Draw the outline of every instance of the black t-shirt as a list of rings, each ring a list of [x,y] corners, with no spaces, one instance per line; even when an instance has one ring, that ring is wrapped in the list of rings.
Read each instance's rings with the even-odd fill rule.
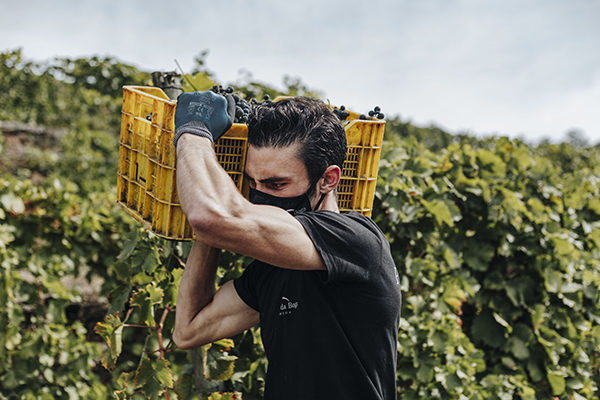
[[[307,400],[326,399],[396,399],[396,374],[397,336],[399,327],[401,296],[397,271],[390,253],[389,244],[380,229],[368,218],[356,212],[341,214],[328,211],[315,211],[296,216],[310,237],[325,263],[328,271],[301,271],[275,267],[257,260],[249,265],[242,276],[234,281],[237,292],[244,302],[260,313],[261,335],[269,363],[265,389],[265,399]]]

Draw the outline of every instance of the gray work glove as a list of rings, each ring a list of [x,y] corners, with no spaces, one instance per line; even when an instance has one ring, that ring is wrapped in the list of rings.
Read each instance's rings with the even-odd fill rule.
[[[214,143],[229,130],[233,123],[235,116],[235,102],[232,96],[228,94],[224,96],[210,91],[198,92],[182,93],[178,98],[175,115],[175,133],[173,141],[175,147],[180,136],[184,133],[189,133],[208,138]]]

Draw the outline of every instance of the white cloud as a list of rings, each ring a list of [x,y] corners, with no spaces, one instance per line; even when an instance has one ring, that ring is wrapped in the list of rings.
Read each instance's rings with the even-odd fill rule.
[[[562,138],[566,130],[575,127],[582,129],[594,141],[600,141],[597,112],[600,87],[600,23],[600,2],[593,0],[534,0],[527,2],[512,0],[432,0],[425,2],[382,0],[363,1],[353,0],[298,0],[293,2],[232,0],[214,2],[114,0],[99,2],[68,0],[52,2],[33,0],[19,2],[0,0],[0,51],[22,46],[26,57],[41,60],[56,56],[80,57],[94,54],[109,55],[148,70],[174,70],[176,58],[185,70],[192,69],[194,55],[209,48],[208,67],[225,83],[237,80],[240,68],[250,71],[256,79],[279,86],[284,75],[300,77],[310,87],[323,91],[333,104],[343,104],[362,113],[379,104],[388,115],[399,114],[419,124],[435,123],[453,132],[465,130],[480,134],[497,132],[513,136]]]

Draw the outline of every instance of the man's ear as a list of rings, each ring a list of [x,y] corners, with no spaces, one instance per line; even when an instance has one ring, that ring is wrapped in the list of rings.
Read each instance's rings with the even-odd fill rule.
[[[330,165],[325,171],[323,175],[319,184],[320,189],[321,193],[328,193],[336,188],[341,178],[341,170],[339,166],[335,165]]]

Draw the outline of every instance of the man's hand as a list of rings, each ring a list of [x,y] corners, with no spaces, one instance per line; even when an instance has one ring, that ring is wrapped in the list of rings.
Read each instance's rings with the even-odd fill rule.
[[[178,98],[175,115],[175,130],[174,143],[175,147],[180,136],[184,133],[189,133],[205,137],[214,142],[226,133],[232,125],[235,117],[235,102],[231,95],[224,96],[210,91],[201,92],[183,93]]]

